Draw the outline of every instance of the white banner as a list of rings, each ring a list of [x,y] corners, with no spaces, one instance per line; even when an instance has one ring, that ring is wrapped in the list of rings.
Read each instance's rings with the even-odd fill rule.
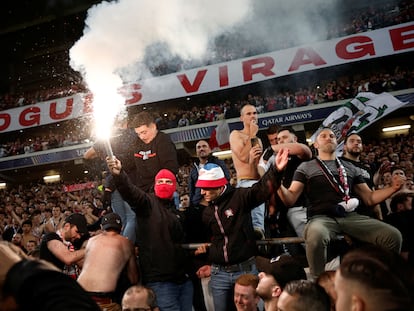
[[[381,118],[406,104],[402,102],[390,94],[385,92],[378,94],[367,92],[360,92],[356,97],[333,112],[325,119],[311,138],[312,142],[314,142],[316,138],[316,133],[323,128],[331,128],[335,134],[338,142],[337,153],[341,152],[344,139],[349,133],[358,133]]]
[[[292,48],[218,64],[203,67],[171,74],[146,80],[141,83],[136,83],[126,86],[122,91],[126,98],[126,105],[136,105],[218,91],[302,72],[391,55],[405,52],[414,51],[414,22],[412,22],[349,36]],[[12,109],[0,112],[0,133],[62,121],[67,119],[76,118],[86,113],[77,113],[86,110],[90,114],[90,108],[81,100],[82,94],[56,100],[48,101],[31,106],[33,110],[26,107]]]

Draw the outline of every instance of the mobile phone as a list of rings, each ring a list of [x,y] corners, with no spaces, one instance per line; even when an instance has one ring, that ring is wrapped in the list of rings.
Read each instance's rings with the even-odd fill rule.
[[[251,137],[251,146],[254,147],[254,146],[259,144],[259,141],[257,137],[253,137],[252,139]]]

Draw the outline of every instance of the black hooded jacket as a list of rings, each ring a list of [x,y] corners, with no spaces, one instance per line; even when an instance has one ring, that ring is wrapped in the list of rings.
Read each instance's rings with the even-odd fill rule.
[[[139,261],[142,273],[143,283],[154,282],[172,282],[179,283],[184,282],[187,278],[187,254],[181,246],[185,239],[182,215],[176,208],[172,199],[170,200],[161,199],[153,193],[146,193],[132,183],[129,179],[127,174],[122,170],[120,175],[114,175],[114,181],[118,190],[122,196],[124,200],[128,202],[136,214],[138,234],[137,235],[137,242],[139,249]]]

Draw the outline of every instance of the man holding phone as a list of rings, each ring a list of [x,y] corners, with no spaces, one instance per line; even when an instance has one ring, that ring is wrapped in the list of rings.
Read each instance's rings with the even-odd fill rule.
[[[233,130],[230,135],[230,145],[232,153],[232,158],[237,177],[237,188],[246,188],[250,187],[257,182],[260,177],[257,167],[263,148],[261,140],[256,136],[259,130],[258,121],[258,117],[256,107],[250,104],[245,104],[240,111],[240,119],[243,123],[243,130]],[[253,226],[258,239],[264,239],[264,223],[265,205],[261,204],[251,211]]]

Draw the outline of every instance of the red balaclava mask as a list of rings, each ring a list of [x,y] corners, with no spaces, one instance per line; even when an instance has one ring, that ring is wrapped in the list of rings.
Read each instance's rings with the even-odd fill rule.
[[[176,178],[174,174],[170,171],[166,169],[161,169],[155,177],[155,184],[154,188],[155,194],[158,197],[162,199],[172,199],[173,195],[176,190]],[[174,183],[172,184],[157,184],[157,180],[162,179],[165,178],[169,179]]]

